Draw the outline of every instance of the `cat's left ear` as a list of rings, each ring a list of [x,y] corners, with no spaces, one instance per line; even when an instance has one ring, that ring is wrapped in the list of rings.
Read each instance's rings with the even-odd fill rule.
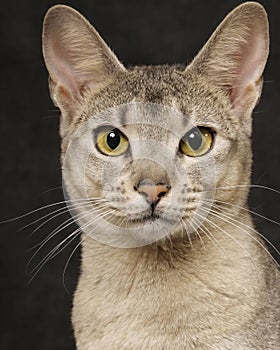
[[[186,71],[191,69],[196,71],[200,75],[205,76],[208,81],[218,88],[223,88],[229,97],[236,114],[240,116],[250,115],[260,96],[262,87],[262,77],[269,51],[269,32],[267,15],[264,9],[259,3],[252,2],[242,4],[232,11],[217,28],[208,41],[193,61],[186,69]]]
[[[64,5],[57,5],[49,9],[45,17],[43,27],[43,54],[50,78],[50,93],[55,105],[59,107],[62,113],[61,118],[61,134],[65,133],[83,102],[85,94],[90,91],[93,94],[100,91],[101,89],[116,78],[120,72],[127,71],[93,27],[82,15],[72,8]]]

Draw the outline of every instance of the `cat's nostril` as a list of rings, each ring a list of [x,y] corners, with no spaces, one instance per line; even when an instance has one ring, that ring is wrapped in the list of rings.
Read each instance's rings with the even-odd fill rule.
[[[170,187],[170,186],[163,182],[162,182],[155,184],[152,180],[146,179],[145,179],[141,181],[133,188],[137,191],[143,196],[148,203],[154,206],[158,203],[161,198],[169,191]]]
[[[158,197],[160,198],[164,196],[167,192],[167,189],[166,191],[162,191],[158,193]]]

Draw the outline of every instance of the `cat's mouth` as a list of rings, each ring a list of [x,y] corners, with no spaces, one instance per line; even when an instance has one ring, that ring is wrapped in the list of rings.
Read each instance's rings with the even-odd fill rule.
[[[171,215],[167,215],[167,213],[158,210],[156,211],[148,211],[136,214],[132,216],[130,216],[129,221],[132,225],[137,224],[152,224],[157,222],[161,222],[163,224],[173,224],[178,221],[173,217]]]
[[[140,223],[150,221],[155,221],[163,217],[158,213],[151,212],[150,214],[146,214],[135,217],[130,218],[130,221],[134,223]]]

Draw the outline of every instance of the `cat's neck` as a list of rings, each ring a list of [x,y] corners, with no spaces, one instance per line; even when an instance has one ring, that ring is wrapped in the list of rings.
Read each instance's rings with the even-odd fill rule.
[[[251,231],[247,229],[239,229],[231,225],[223,223],[219,226],[221,229],[212,230],[206,237],[205,232],[199,232],[193,234],[191,244],[188,237],[180,237],[169,239],[146,246],[135,248],[117,248],[102,244],[89,237],[84,239],[82,251],[82,273],[90,280],[98,280],[102,279],[113,285],[117,282],[117,285],[123,284],[122,288],[126,288],[127,284],[127,275],[141,276],[142,281],[146,276],[148,280],[151,276],[160,275],[165,276],[171,271],[175,271],[177,276],[189,274],[202,275],[209,274],[209,281],[212,273],[215,279],[215,271],[219,270],[231,284],[234,273],[240,276],[240,270],[247,270],[254,264],[254,260],[259,250],[262,249],[256,235],[254,234],[253,227],[248,217],[245,225],[252,228]]]

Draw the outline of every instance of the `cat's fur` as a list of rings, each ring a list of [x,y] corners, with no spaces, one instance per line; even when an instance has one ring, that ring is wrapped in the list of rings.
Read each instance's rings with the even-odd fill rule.
[[[251,2],[240,6],[227,16],[189,67],[164,66],[124,68],[98,34],[84,18],[71,8],[60,5],[51,8],[45,17],[43,37],[43,52],[50,75],[50,89],[54,103],[61,109],[62,159],[65,185],[70,198],[75,197],[82,184],[76,164],[64,163],[67,148],[77,129],[91,117],[108,108],[132,102],[149,102],[174,107],[188,116],[194,125],[211,126],[216,130],[215,144],[211,151],[216,171],[216,191],[214,201],[221,211],[210,213],[198,232],[191,234],[192,244],[180,225],[166,238],[144,246],[125,249],[104,244],[83,233],[81,273],[73,304],[73,325],[78,350],[128,350],[135,349],[172,350],[202,349],[225,350],[278,350],[280,345],[280,278],[278,269],[263,247],[246,208],[251,169],[251,114],[260,96],[262,85],[262,76],[268,53],[269,42],[267,16],[261,5]],[[112,202],[117,210],[119,205],[130,206],[133,197],[141,195],[132,188],[136,182],[144,178],[158,180],[166,175],[157,168],[157,163],[150,163],[145,159],[134,163],[131,158],[132,169],[128,167],[125,179],[119,184],[117,179],[110,184],[114,198]],[[191,202],[199,205],[203,188],[191,159],[179,154],[176,159],[185,170],[188,178],[188,191],[172,182],[170,193],[177,193],[171,204],[174,215],[181,210],[192,215]],[[98,180],[104,159],[92,145],[93,154],[88,166],[86,180],[90,196],[97,197],[103,193]],[[160,128],[141,129],[142,133],[149,132],[149,137],[168,143],[168,136]],[[169,194],[158,203],[159,214],[165,209]],[[185,129],[182,120],[177,120],[178,128]],[[169,144],[175,160],[176,146]],[[229,214],[227,207],[231,209],[229,222],[222,215]],[[128,138],[130,130],[122,127]],[[120,157],[116,161],[122,164],[124,158]],[[207,173],[207,164],[201,168]],[[74,176],[64,176],[67,171]],[[222,206],[220,201],[230,203]],[[101,235],[104,227],[98,229]]]

